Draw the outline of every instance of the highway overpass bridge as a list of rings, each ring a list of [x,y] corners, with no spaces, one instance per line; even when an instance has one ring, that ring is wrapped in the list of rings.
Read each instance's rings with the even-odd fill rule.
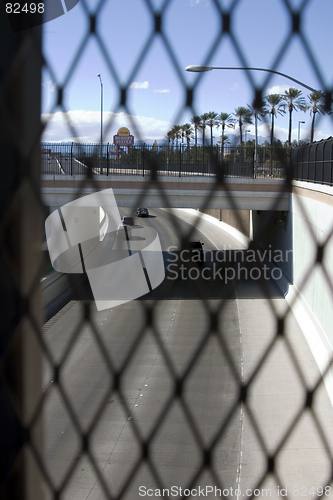
[[[216,176],[189,177],[163,176],[158,177],[158,182],[153,183],[148,177],[144,179],[134,175],[125,176],[121,175],[109,177],[99,175],[91,181],[87,181],[86,176],[44,175],[42,179],[42,194],[45,204],[54,210],[76,198],[101,190],[112,188],[119,207],[132,207],[141,204],[153,208],[201,208],[224,209],[257,210],[278,210],[283,211],[288,210],[290,194],[283,179],[265,178],[252,179],[248,178],[226,178],[224,186],[216,186]]]

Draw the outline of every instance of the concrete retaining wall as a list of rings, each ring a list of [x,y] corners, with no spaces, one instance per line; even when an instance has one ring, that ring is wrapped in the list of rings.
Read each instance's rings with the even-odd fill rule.
[[[293,233],[294,249],[294,283],[312,312],[320,326],[328,338],[330,345],[333,346],[333,264],[333,188],[325,188],[326,193],[322,191],[320,186],[303,182],[296,182],[292,198]],[[322,265],[316,264],[318,246],[324,246]]]
[[[251,237],[250,222],[251,218],[250,216],[251,210],[238,210],[216,209],[200,209],[200,212],[204,213],[213,217],[238,230],[247,237]]]
[[[328,394],[333,406],[333,369],[328,367],[333,355],[333,237],[333,188],[327,187],[321,185],[295,181],[288,212],[267,212],[253,211],[253,222],[254,244],[264,250],[279,249],[283,258],[280,262],[274,264],[279,266],[284,273],[285,281],[283,292],[301,328],[324,379]],[[324,248],[323,253],[319,252],[319,259],[322,259],[323,266],[317,262],[318,246]]]

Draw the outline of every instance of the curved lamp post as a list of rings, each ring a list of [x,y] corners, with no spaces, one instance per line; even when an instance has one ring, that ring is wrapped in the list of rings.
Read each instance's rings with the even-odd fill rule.
[[[103,86],[102,79],[100,74],[97,74],[97,78],[98,76],[100,80],[101,90],[101,132],[100,145],[101,159],[102,157],[103,137]]]
[[[185,68],[186,71],[193,72],[205,72],[210,71],[214,69],[225,70],[237,70],[260,71],[267,72],[279,75],[292,81],[306,88],[312,92],[318,93],[319,91],[286,74],[279,72],[275,70],[263,68],[249,67],[215,67],[199,65],[190,65]]]

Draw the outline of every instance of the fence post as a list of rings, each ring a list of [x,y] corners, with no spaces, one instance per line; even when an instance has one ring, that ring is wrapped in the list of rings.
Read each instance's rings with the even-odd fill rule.
[[[179,153],[180,151],[179,158],[179,177],[181,177],[181,158],[182,160],[181,155],[181,146],[180,144]]]
[[[144,176],[144,168],[145,170],[144,161],[144,157],[145,143],[143,143],[142,154],[142,162],[143,174],[143,178]]]
[[[331,175],[330,184],[332,187],[333,181],[333,142],[331,143],[330,154],[330,169]]]
[[[107,144],[107,152],[106,156],[107,166],[107,174],[106,174],[108,177],[109,173],[109,162],[108,164],[109,160],[109,141]]]
[[[70,174],[72,177],[73,173],[73,141],[71,144],[71,174]]]
[[[100,151],[99,166],[100,167],[99,170],[99,175],[102,175],[103,171],[103,143],[101,143]]]

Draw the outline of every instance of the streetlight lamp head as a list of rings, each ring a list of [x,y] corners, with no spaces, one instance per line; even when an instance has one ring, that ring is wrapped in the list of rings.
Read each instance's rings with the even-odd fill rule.
[[[96,75],[99,77],[102,75],[98,74]]]
[[[197,65],[190,65],[185,68],[186,71],[193,72],[204,72],[212,70],[213,68],[209,66]]]

